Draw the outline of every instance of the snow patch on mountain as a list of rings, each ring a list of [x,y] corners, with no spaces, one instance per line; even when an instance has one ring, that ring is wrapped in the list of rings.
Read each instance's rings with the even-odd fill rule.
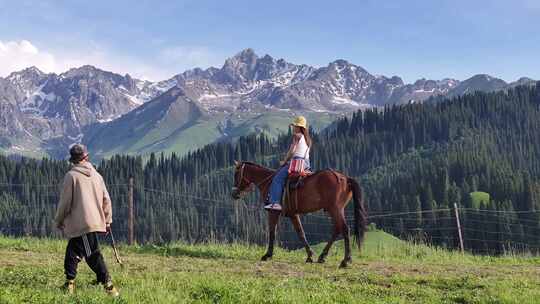
[[[43,92],[43,88],[45,87],[46,83],[44,83],[32,92],[26,91],[26,97],[19,105],[20,110],[25,113],[33,114],[41,116],[43,115],[47,108],[47,102],[54,102],[56,98],[54,92],[47,93]]]
[[[348,98],[339,97],[335,96],[337,97],[333,97],[332,102],[339,105],[351,105],[356,107],[360,106],[359,103],[355,102],[355,101]]]
[[[66,137],[74,143],[78,143],[82,142],[83,137],[84,139],[84,134],[80,133],[75,136],[69,136],[69,135]]]

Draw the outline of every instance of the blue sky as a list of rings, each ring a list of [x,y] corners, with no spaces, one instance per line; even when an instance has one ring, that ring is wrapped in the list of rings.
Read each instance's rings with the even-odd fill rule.
[[[280,1],[186,1],[12,1],[0,0],[0,77],[28,65],[36,65],[43,70],[60,72],[77,65],[91,64],[117,72],[155,80],[165,79],[186,69],[196,67],[221,66],[224,60],[245,48],[251,47],[260,55],[267,54],[293,62],[321,66],[336,59],[345,59],[363,67],[373,74],[398,75],[410,82],[422,77],[433,79],[448,77],[464,79],[478,73],[486,73],[510,81],[522,76],[540,79],[540,0],[491,1],[460,0],[362,1]]]

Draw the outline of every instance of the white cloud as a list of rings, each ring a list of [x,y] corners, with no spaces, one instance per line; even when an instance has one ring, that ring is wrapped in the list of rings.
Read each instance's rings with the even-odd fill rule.
[[[52,54],[45,52],[41,52],[30,42],[26,40],[22,40],[20,41],[10,41],[4,42],[0,41],[0,76],[5,76],[14,71],[20,70],[30,66],[35,66],[47,72],[54,71],[56,67],[56,60]]]
[[[128,73],[133,76],[141,79],[156,80],[166,79],[187,69],[197,67],[205,68],[211,65],[217,65],[221,60],[205,47],[186,47],[182,46],[166,47],[157,51],[155,56],[151,56],[142,59],[124,54],[116,54],[94,43],[84,49],[73,49],[53,51],[49,50],[42,50],[27,40],[1,42],[0,39],[0,77],[4,77],[15,71],[18,71],[31,66],[37,66],[41,71],[60,73],[72,68],[88,64],[106,70],[121,74]]]

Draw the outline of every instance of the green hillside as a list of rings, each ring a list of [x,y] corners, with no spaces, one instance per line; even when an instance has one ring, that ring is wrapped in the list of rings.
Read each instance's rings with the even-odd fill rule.
[[[534,303],[540,296],[540,259],[508,256],[498,258],[473,256],[405,243],[379,231],[369,232],[362,255],[354,250],[353,265],[347,269],[338,269],[337,265],[342,257],[341,243],[336,243],[326,264],[304,264],[304,250],[290,251],[278,250],[272,262],[258,262],[265,248],[235,244],[223,244],[189,245],[178,243],[162,246],[149,246],[119,247],[126,266],[123,270],[115,263],[110,249],[105,245],[104,253],[115,281],[121,292],[121,297],[114,301],[106,297],[100,288],[92,285],[93,275],[84,263],[80,264],[76,295],[72,296],[63,295],[57,288],[63,283],[63,253],[66,241],[29,238],[22,239],[0,238],[0,303],[290,303]]]
[[[182,89],[175,87],[162,95],[119,118],[109,123],[92,125],[85,129],[84,144],[85,142],[96,159],[107,158],[117,154],[142,155],[157,152],[175,153],[180,156],[217,141],[233,141],[242,136],[264,133],[273,138],[282,133],[286,133],[293,116],[301,114],[307,116],[311,126],[317,129],[322,129],[336,120],[339,116],[335,114],[309,112],[305,113],[294,113],[287,111],[266,111],[259,113],[238,111],[237,113],[210,113],[188,97]]]
[[[244,135],[264,133],[271,138],[275,138],[279,135],[287,132],[288,128],[294,114],[283,112],[269,112],[261,114],[243,114],[214,116],[210,118],[201,119],[188,128],[181,130],[173,135],[164,139],[144,153],[164,151],[166,153],[174,152],[178,155],[183,155],[190,151],[201,148],[210,143],[218,141],[234,141]],[[330,114],[301,113],[307,117],[312,127],[317,130],[320,130],[332,123],[338,116]]]
[[[247,113],[233,114],[196,115],[186,116],[184,112],[177,113],[174,117],[158,121],[153,121],[157,115],[149,116],[148,111],[134,120],[119,119],[117,122],[92,130],[86,143],[97,158],[108,157],[118,154],[128,154],[135,155],[148,154],[152,152],[162,152],[169,153],[174,152],[178,155],[182,155],[217,141],[235,140],[242,136],[263,132],[272,138],[286,132],[294,114],[287,112],[267,112],[260,114]],[[322,113],[300,113],[307,117],[310,124],[314,129],[319,130],[331,124],[338,116],[334,114]]]

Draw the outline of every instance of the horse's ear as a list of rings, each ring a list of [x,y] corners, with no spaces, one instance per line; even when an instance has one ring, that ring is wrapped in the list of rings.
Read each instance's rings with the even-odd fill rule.
[[[235,160],[234,163],[234,165],[238,168],[240,166],[240,162],[239,162]]]

